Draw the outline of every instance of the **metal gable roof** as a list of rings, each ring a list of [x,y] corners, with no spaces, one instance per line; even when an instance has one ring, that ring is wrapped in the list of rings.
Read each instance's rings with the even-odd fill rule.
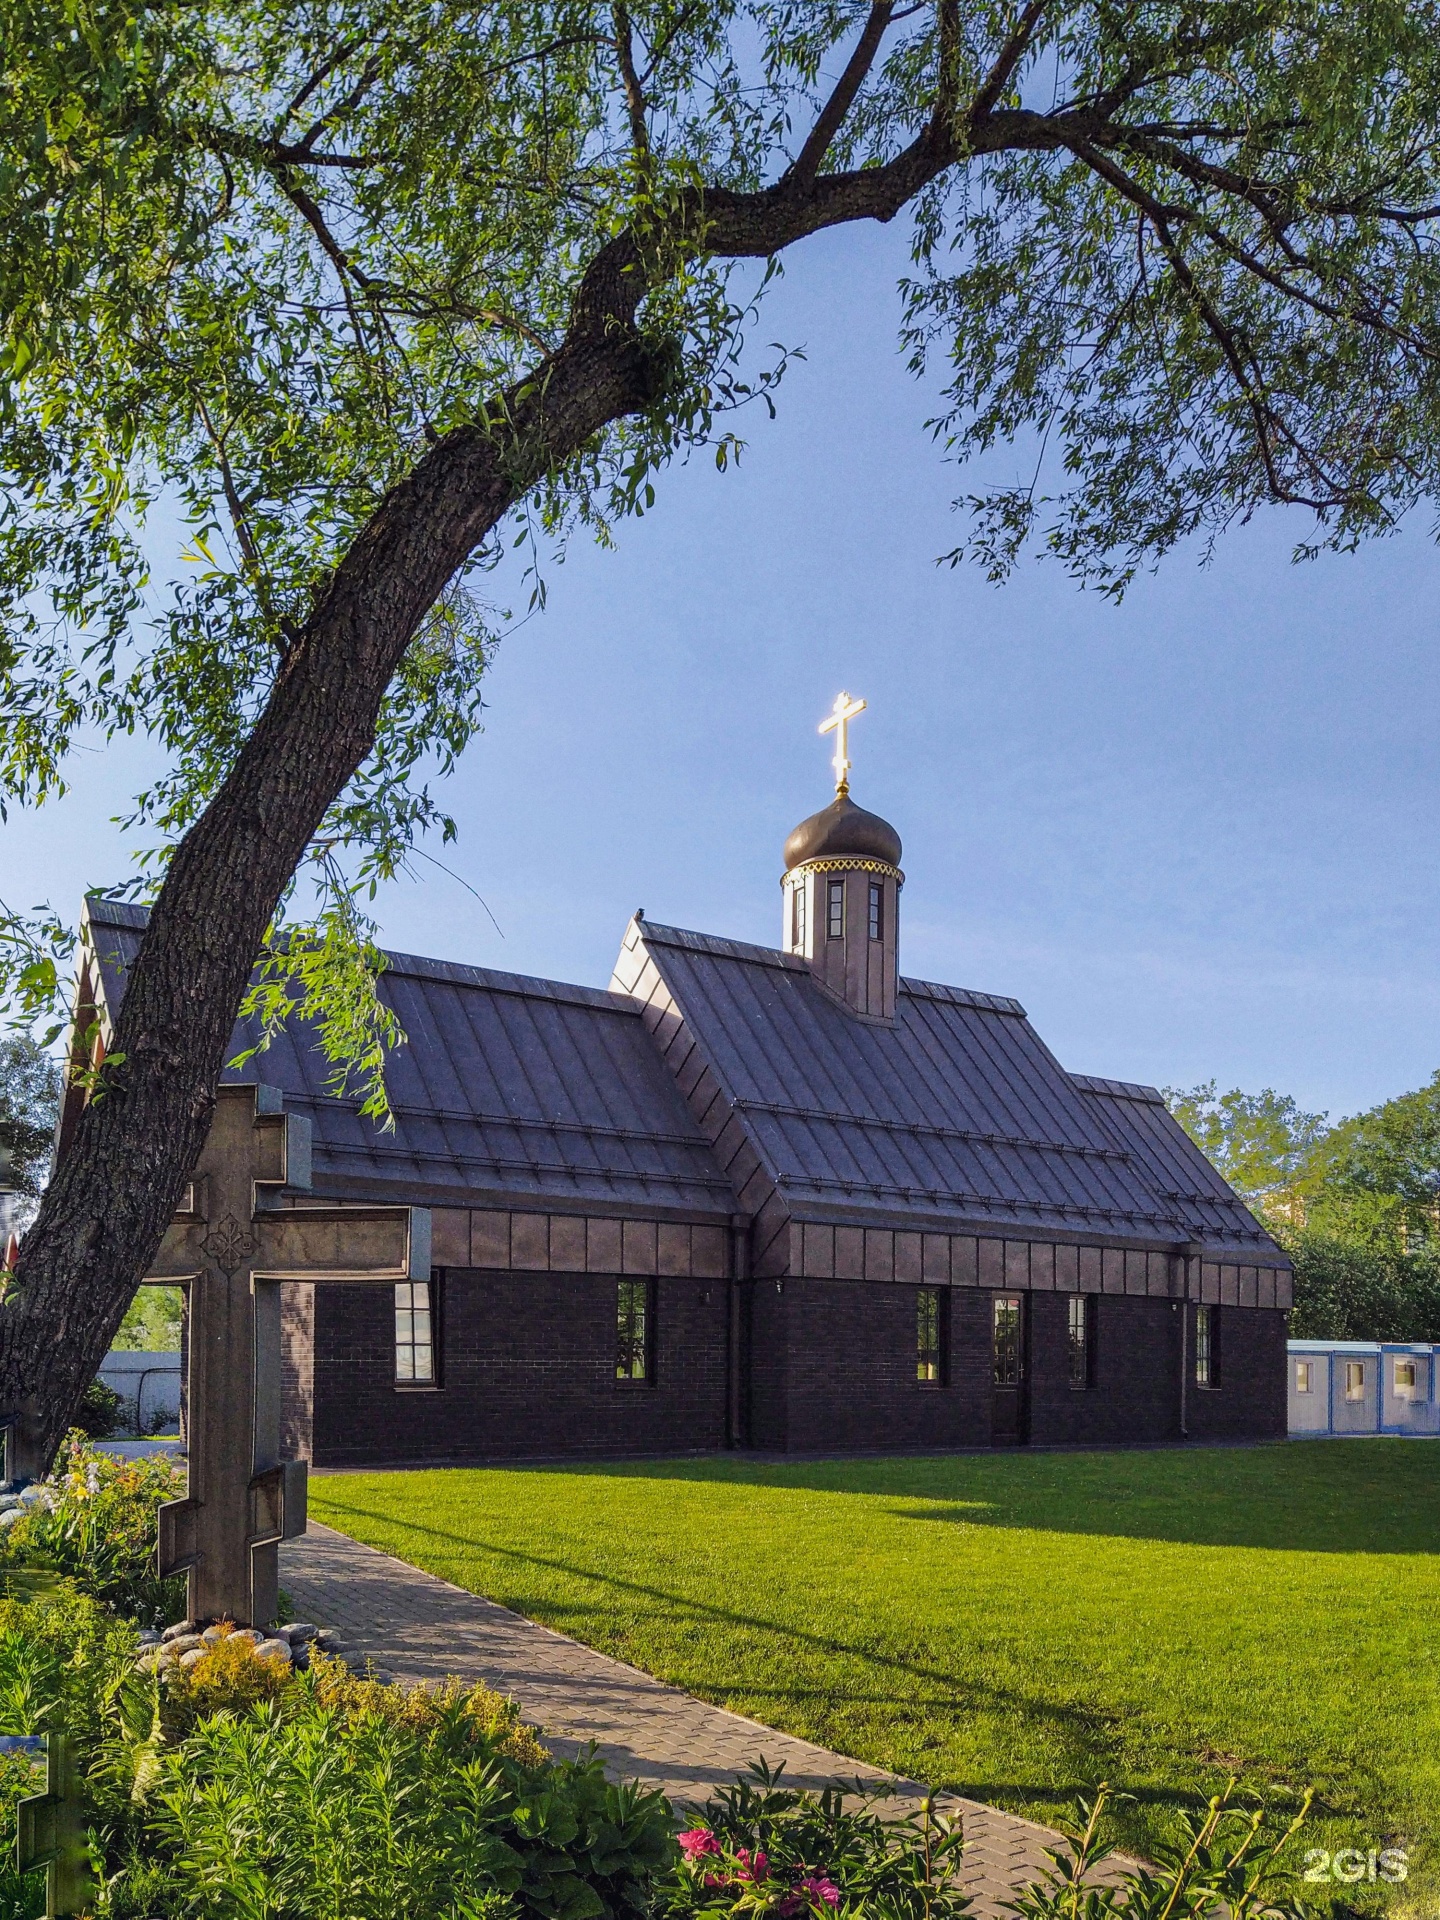
[[[618,994],[390,953],[378,989],[408,1037],[386,1060],[386,1079],[396,1126],[388,1133],[358,1112],[358,1100],[336,1098],[326,1087],[328,1067],[303,1027],[290,1026],[241,1071],[226,1070],[225,1081],[275,1083],[314,1123],[314,1180],[319,1191],[429,1199],[441,1204],[541,1204],[564,1209],[729,1218],[736,1198],[643,1027],[634,1004]],[[86,903],[90,939],[106,1006],[113,1015],[147,921],[143,909],[99,899]],[[253,1044],[253,1033],[237,1027],[231,1053]]]
[[[1266,1265],[1280,1257],[1276,1244],[1168,1110],[1159,1089],[1096,1077],[1075,1075],[1073,1081],[1092,1101],[1115,1142],[1128,1150],[1154,1193],[1175,1210],[1191,1237],[1213,1256]]]
[[[1278,1252],[1161,1106],[1162,1123],[1128,1124],[1055,1061],[1015,1000],[902,978],[894,1023],[857,1017],[817,983],[800,957],[645,922],[637,930],[662,979],[788,1207],[801,1217],[865,1217],[897,1224],[1043,1231],[1176,1245],[1193,1239],[1245,1246],[1249,1260],[1278,1258]],[[1174,1145],[1173,1132],[1207,1171],[1205,1181]]]

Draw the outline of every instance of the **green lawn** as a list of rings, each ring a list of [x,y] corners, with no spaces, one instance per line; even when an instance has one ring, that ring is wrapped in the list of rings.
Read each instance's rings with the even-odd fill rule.
[[[1044,1454],[770,1464],[733,1457],[527,1470],[458,1470],[317,1477],[310,1500],[315,1517],[703,1696],[858,1757],[1048,1820],[1074,1791],[1107,1777],[1135,1794],[1125,1839],[1143,1851],[1179,1799],[1234,1772],[1285,1794],[1313,1781],[1327,1806],[1315,1844],[1411,1849],[1409,1889],[1354,1888],[1362,1906],[1440,1886],[1440,1444],[1362,1439],[1236,1450]]]

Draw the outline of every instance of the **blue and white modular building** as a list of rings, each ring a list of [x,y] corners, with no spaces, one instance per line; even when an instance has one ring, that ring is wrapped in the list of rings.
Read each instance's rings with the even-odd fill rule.
[[[1288,1429],[1291,1437],[1380,1434],[1424,1436],[1440,1434],[1440,1347],[1431,1344],[1354,1341],[1292,1340],[1288,1342]]]

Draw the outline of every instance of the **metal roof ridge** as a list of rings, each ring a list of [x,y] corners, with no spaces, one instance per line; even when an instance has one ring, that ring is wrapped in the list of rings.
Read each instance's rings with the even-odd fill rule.
[[[84,915],[87,925],[109,925],[131,931],[143,931],[148,924],[149,908],[97,894],[87,894],[84,898]]]
[[[1027,1018],[1027,1010],[1019,1000],[1009,996],[995,995],[982,991],[902,976],[898,983],[899,991],[912,997],[929,999]]]
[[[616,994],[607,989],[545,979],[381,948],[386,964],[384,971],[396,975],[433,980],[495,992],[602,1008],[632,1017],[637,1009],[627,996]],[[85,902],[87,923],[92,926],[105,925],[142,933],[148,925],[149,909],[97,895],[88,895]]]
[[[771,948],[725,937],[662,925],[647,918],[639,923],[640,936],[646,942],[762,964],[781,970],[809,973],[809,966],[802,957]]]
[[[381,949],[386,965],[383,972],[399,976],[433,980],[486,991],[602,1008],[631,1017],[638,1013],[634,1001],[608,989],[521,975],[474,965]]]
[[[1132,1083],[1100,1076],[1085,1075],[1071,1072],[1068,1076],[1076,1086],[1088,1093],[1139,1100],[1152,1105],[1165,1105],[1163,1095],[1158,1088],[1142,1083]]]

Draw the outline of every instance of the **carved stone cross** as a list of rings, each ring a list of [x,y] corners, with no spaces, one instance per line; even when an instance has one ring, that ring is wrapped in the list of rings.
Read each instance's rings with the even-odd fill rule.
[[[159,1564],[161,1575],[188,1572],[189,1616],[272,1623],[278,1606],[278,1544],[305,1532],[306,1462],[281,1460],[281,1284],[286,1281],[391,1283],[430,1278],[430,1214],[421,1208],[280,1202],[310,1187],[310,1122],[286,1111],[279,1090],[262,1085],[220,1088],[213,1125],[182,1207],[168,1230],[149,1282],[188,1286],[188,1495],[159,1509]]]

